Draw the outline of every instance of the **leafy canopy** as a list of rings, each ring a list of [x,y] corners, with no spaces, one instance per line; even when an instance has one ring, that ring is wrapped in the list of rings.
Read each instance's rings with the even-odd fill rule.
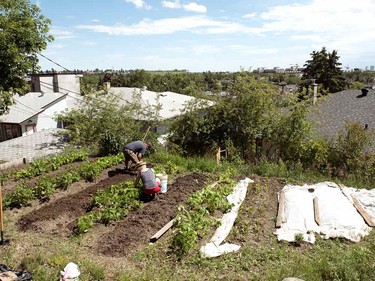
[[[35,5],[30,4],[29,0],[2,0],[0,3],[0,93],[0,115],[7,111],[8,106],[12,104],[12,95],[16,92],[23,92],[28,87],[23,77],[31,72],[36,70],[38,61],[37,53],[47,48],[47,43],[52,41],[53,37],[48,34],[51,21],[43,16],[40,9]]]
[[[161,106],[158,100],[155,105],[143,106],[140,92],[134,92],[131,101],[124,101],[121,97],[111,93],[102,94],[98,93],[84,96],[79,109],[73,110],[69,112],[58,115],[58,119],[69,124],[66,128],[71,138],[71,142],[75,144],[91,146],[99,148],[99,152],[104,155],[110,154],[114,154],[122,150],[122,146],[126,143],[138,139],[143,139],[147,131],[147,141],[154,142],[152,131],[146,129],[155,127],[160,118],[159,114]]]
[[[336,50],[334,50],[330,54],[324,46],[321,51],[314,51],[309,55],[311,55],[311,59],[307,61],[304,66],[305,68],[302,78],[305,81],[304,86],[307,87],[311,83],[311,79],[315,79],[316,84],[321,84],[323,91],[332,93],[340,91],[346,89],[346,82],[341,68],[341,64],[339,61],[339,57]]]
[[[268,138],[274,133],[276,124],[278,124],[282,114],[280,108],[288,104],[288,100],[281,97],[277,91],[274,85],[256,80],[249,74],[242,73],[230,87],[225,97],[218,96],[213,106],[209,107],[199,114],[197,114],[196,108],[192,107],[183,115],[178,118],[171,126],[171,130],[170,141],[180,147],[187,155],[204,154],[207,150],[215,148],[219,145],[224,145],[231,144],[242,159],[249,160],[253,158],[255,154],[255,142],[257,138]]]

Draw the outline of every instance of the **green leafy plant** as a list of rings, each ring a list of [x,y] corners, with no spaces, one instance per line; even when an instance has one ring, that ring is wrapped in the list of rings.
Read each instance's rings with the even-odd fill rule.
[[[80,179],[80,176],[78,172],[66,172],[68,173],[64,173],[57,175],[54,181],[55,181],[55,185],[56,189],[60,189],[65,190],[69,187],[68,186],[77,181]]]
[[[32,187],[24,183],[21,183],[15,187],[15,189],[12,193],[8,194],[4,197],[4,201],[3,203],[5,208],[19,208],[30,205],[30,202],[35,199],[35,196],[33,192]]]
[[[295,245],[300,246],[302,243],[304,239],[304,237],[303,233],[296,233],[294,239],[294,241]]]
[[[39,179],[36,185],[33,189],[33,193],[35,198],[42,200],[48,200],[53,193],[54,193],[56,184],[55,185],[55,181],[51,176],[47,175],[45,175],[40,178]]]
[[[219,181],[217,186],[208,185],[199,191],[190,196],[186,202],[186,206],[178,206],[178,212],[174,226],[174,235],[172,239],[172,245],[175,250],[177,255],[179,258],[188,253],[195,244],[198,236],[204,236],[207,230],[214,225],[218,225],[219,221],[214,217],[214,213],[217,211],[224,213],[228,212],[232,206],[226,199],[227,195],[233,190],[234,182],[229,180],[224,176],[225,180]]]
[[[86,181],[91,182],[93,182],[98,176],[101,171],[100,167],[98,164],[90,162],[85,162],[87,163],[84,163],[80,166],[79,171],[80,177]]]
[[[139,197],[140,193],[139,189],[133,187],[133,182],[129,181],[117,185],[113,185],[109,188],[99,191],[95,196],[92,201],[91,207],[92,211],[78,219],[77,228],[77,232],[78,234],[86,232],[90,228],[96,223],[100,223],[107,224],[113,221],[119,220],[127,215],[129,211],[139,208],[141,204]]]

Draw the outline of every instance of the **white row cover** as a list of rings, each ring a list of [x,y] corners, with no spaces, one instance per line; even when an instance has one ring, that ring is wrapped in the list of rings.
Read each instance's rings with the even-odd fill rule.
[[[240,246],[233,244],[227,243],[221,244],[229,234],[232,227],[238,214],[239,209],[246,196],[247,191],[247,187],[249,183],[253,183],[254,181],[248,178],[244,178],[246,179],[239,181],[237,185],[234,188],[232,193],[226,197],[229,203],[233,204],[232,208],[229,213],[224,214],[221,220],[221,225],[218,227],[210,241],[210,242],[200,248],[200,255],[205,258],[216,257],[226,253],[237,251],[240,249]]]
[[[303,234],[305,242],[315,243],[315,233],[319,234],[326,239],[338,237],[345,238],[354,242],[359,242],[361,238],[369,234],[371,229],[357,210],[353,204],[351,195],[355,196],[367,213],[375,220],[375,190],[362,190],[341,186],[331,182],[323,182],[319,184],[299,186],[289,185],[285,186],[281,192],[284,192],[284,202],[279,203],[283,203],[284,207],[281,211],[282,219],[281,227],[277,229],[275,233],[279,240],[285,240],[290,242],[295,241],[295,234]],[[319,217],[315,219],[314,210],[314,197],[317,202],[315,207]],[[316,219],[318,219],[319,225],[317,224]]]

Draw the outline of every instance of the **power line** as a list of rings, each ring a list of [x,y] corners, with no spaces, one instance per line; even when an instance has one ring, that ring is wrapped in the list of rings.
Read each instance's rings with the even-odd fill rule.
[[[39,55],[53,63],[57,65],[65,70],[70,72],[71,71],[60,64],[56,62],[49,58],[48,58],[40,53],[39,54]]]

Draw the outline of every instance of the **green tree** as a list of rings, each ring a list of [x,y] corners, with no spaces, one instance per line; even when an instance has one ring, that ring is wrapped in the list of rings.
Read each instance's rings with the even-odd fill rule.
[[[326,48],[324,46],[321,51],[314,51],[310,54],[312,58],[304,64],[305,69],[302,76],[303,84],[306,89],[311,84],[311,80],[315,78],[315,82],[322,85],[321,89],[325,92],[335,92],[343,90],[346,88],[347,84],[341,68],[341,64],[339,61],[339,57],[336,50],[333,50],[332,53],[327,52]]]
[[[255,142],[258,137],[266,138],[270,136],[274,129],[273,125],[278,123],[278,118],[280,118],[280,112],[278,109],[282,104],[282,100],[276,89],[272,84],[256,81],[250,74],[242,73],[228,90],[228,95],[223,97],[218,96],[214,104],[210,107],[205,109],[204,112],[197,110],[198,107],[192,107],[172,124],[170,140],[181,147],[188,154],[203,154],[213,148],[226,143],[231,143],[241,157],[246,160],[252,160],[255,155]]]
[[[369,161],[369,158],[374,157],[374,152],[375,130],[365,130],[361,124],[357,123],[345,123],[345,131],[341,131],[336,139],[330,139],[328,160],[330,165],[333,170],[332,172],[334,176],[340,175],[340,173],[352,173],[359,177],[361,176],[366,176],[366,171],[371,170],[372,172],[371,177],[374,177],[375,167],[374,162]]]
[[[97,148],[102,155],[113,154],[121,151],[123,145],[128,142],[138,139],[143,139],[145,133],[149,127],[155,127],[159,118],[159,113],[161,108],[160,104],[144,108],[141,103],[140,94],[134,93],[132,100],[126,102],[116,95],[110,94],[101,95],[95,94],[88,94],[84,97],[78,110],[74,110],[64,114],[58,115],[58,119],[70,124],[67,128],[72,143]],[[151,131],[147,136],[147,141],[154,141]]]
[[[27,84],[24,79],[25,75],[36,70],[38,61],[37,54],[47,48],[47,43],[52,41],[53,37],[48,34],[49,30],[50,20],[46,18],[41,14],[41,10],[35,5],[30,4],[29,0],[2,0],[0,3],[0,115],[7,111],[8,106],[12,104],[12,95],[16,92],[24,92],[27,88]]]

